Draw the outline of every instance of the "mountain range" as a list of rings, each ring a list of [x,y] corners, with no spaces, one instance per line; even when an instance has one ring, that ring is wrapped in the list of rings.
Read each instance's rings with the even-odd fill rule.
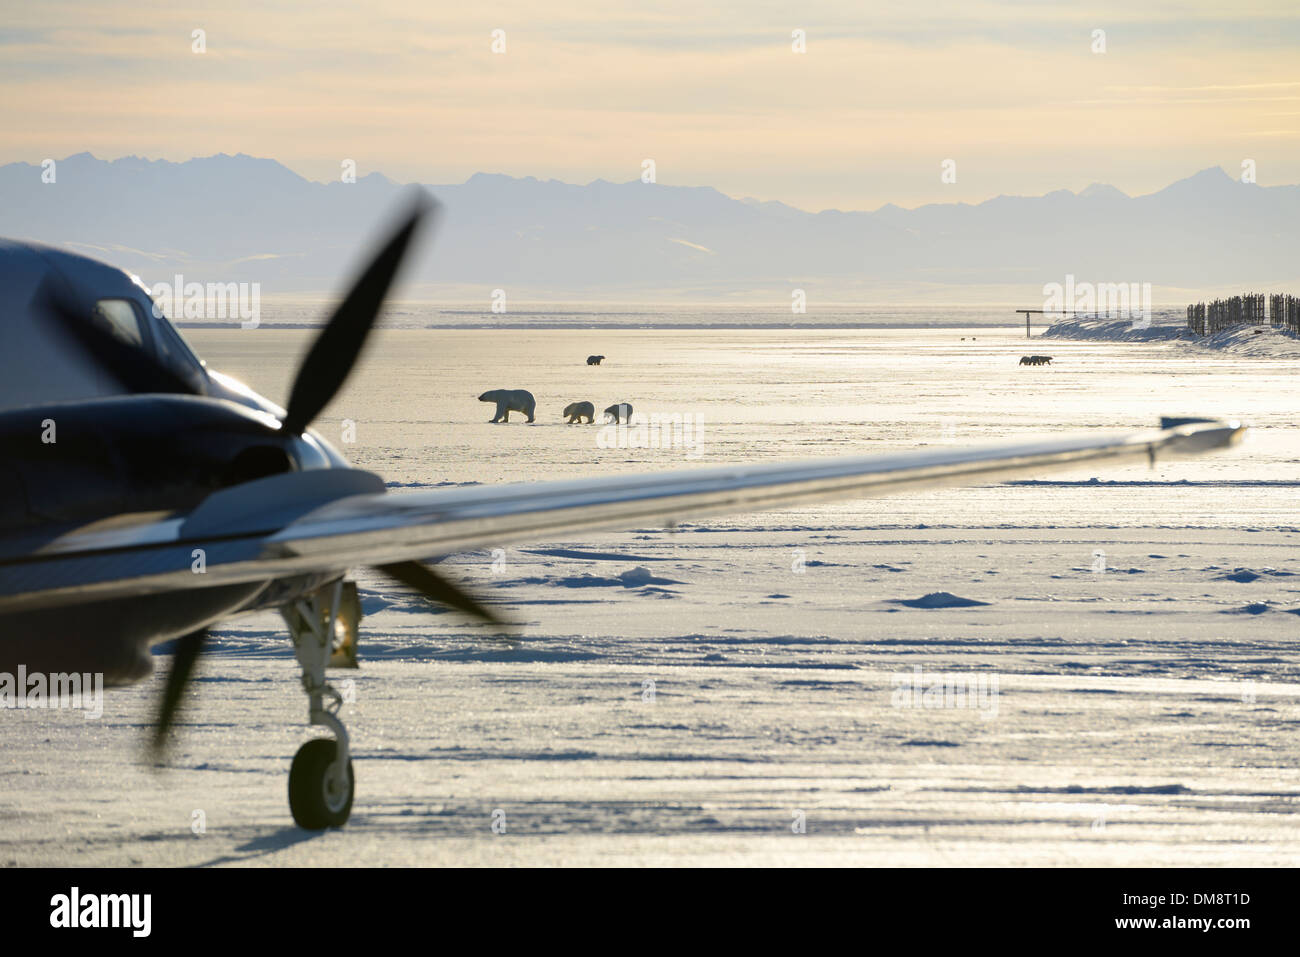
[[[1295,288],[1300,272],[1300,186],[1262,186],[1240,182],[1213,166],[1148,195],[1130,196],[1104,183],[1032,197],[1000,196],[977,204],[943,203],[905,209],[889,204],[873,211],[804,211],[779,202],[732,198],[712,188],[598,180],[582,185],[480,172],[461,184],[428,186],[443,207],[435,240],[408,275],[410,296],[499,288],[575,298],[724,298],[803,287],[813,294],[904,295],[909,287],[978,300],[981,288],[1017,288],[1036,298],[1042,285],[1072,275],[1080,282],[1144,282],[1186,290]],[[0,235],[67,245],[119,264],[151,283],[181,273],[188,282],[260,281],[266,294],[321,294],[341,288],[364,246],[401,201],[404,186],[374,172],[351,183],[310,181],[271,159],[222,154],[180,162],[127,157],[108,162],[83,152],[55,162],[53,182],[43,182],[41,163],[0,165]]]

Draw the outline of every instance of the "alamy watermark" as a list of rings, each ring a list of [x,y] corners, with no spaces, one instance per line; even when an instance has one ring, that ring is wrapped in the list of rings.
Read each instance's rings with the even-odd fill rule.
[[[79,887],[72,886],[68,894],[56,894],[50,898],[51,911],[49,921],[51,928],[62,929],[93,928],[128,929],[136,939],[151,936],[152,895],[136,893],[83,893]]]
[[[1106,283],[1076,282],[1074,274],[1067,274],[1064,284],[1053,282],[1043,285],[1044,313],[1063,312],[1132,320],[1132,329],[1145,329],[1151,327],[1151,283]]]
[[[173,319],[239,319],[241,328],[248,329],[256,328],[260,323],[260,283],[254,282],[202,283],[185,281],[182,275],[176,274],[173,282],[159,282],[150,287],[155,317]]]
[[[947,709],[966,709],[979,711],[982,719],[996,717],[998,712],[999,675],[975,672],[959,673],[925,672],[919,664],[909,672],[891,675],[891,706],[897,708],[913,708],[930,710]]]
[[[0,709],[83,709],[86,719],[102,717],[103,712],[103,699],[104,679],[103,673],[58,673],[28,672],[26,665],[19,665],[16,674],[0,671]]]
[[[699,459],[703,454],[701,443],[704,427],[702,416],[692,413],[652,413],[640,416],[635,425],[624,421],[604,425],[597,432],[596,438],[597,446],[602,449],[623,449],[634,448],[683,450],[687,459]]]

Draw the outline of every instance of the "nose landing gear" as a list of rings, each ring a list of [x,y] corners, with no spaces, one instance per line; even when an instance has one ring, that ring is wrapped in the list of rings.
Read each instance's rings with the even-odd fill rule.
[[[359,606],[354,583],[339,581],[280,609],[289,627],[297,658],[302,668],[302,684],[309,698],[310,724],[328,727],[335,739],[315,738],[302,745],[292,762],[288,787],[290,808],[295,822],[304,829],[317,830],[344,825],[350,816],[354,792],[354,778],[347,731],[338,714],[344,700],[337,690],[327,682],[325,672],[340,647],[354,650]],[[345,606],[345,613],[340,617],[341,606]]]

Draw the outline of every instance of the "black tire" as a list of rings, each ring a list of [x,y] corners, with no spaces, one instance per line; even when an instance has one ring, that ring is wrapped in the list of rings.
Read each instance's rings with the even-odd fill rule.
[[[293,818],[300,827],[307,830],[321,830],[331,827],[341,827],[348,821],[353,801],[354,781],[352,762],[348,761],[346,794],[332,796],[327,793],[327,775],[337,752],[337,742],[327,738],[316,738],[305,743],[293,758],[289,778],[289,802]]]

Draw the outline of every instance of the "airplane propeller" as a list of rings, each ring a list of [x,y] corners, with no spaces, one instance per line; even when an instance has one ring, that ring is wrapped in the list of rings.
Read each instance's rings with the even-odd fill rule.
[[[435,203],[421,190],[396,229],[373,257],[325,325],[301,363],[292,387],[281,430],[301,435],[338,392],[357,361],[381,311],[386,296],[422,220],[437,208]],[[448,606],[488,623],[499,626],[508,624],[459,586],[420,562],[408,561],[376,566],[376,570],[397,583],[415,591],[433,603]],[[173,666],[161,696],[153,741],[154,758],[162,760],[167,738],[181,705],[183,692],[204,649],[206,632],[197,632],[177,640]],[[77,330],[87,325],[80,321],[71,325]]]
[[[160,699],[158,719],[155,723],[151,749],[155,761],[160,761],[164,758],[167,738],[181,704],[183,692],[190,679],[194,666],[202,652],[207,635],[205,630],[184,636],[176,640],[172,666]]]
[[[419,191],[410,211],[388,241],[377,253],[330,318],[301,363],[290,393],[287,413],[281,426],[284,431],[300,435],[339,390],[358,359],[383,305],[384,300],[420,222],[435,206],[423,191]]]
[[[413,561],[374,566],[395,581],[417,591],[430,601],[451,607],[491,624],[502,625],[508,624],[467,592],[447,579],[439,575],[426,565]]]

